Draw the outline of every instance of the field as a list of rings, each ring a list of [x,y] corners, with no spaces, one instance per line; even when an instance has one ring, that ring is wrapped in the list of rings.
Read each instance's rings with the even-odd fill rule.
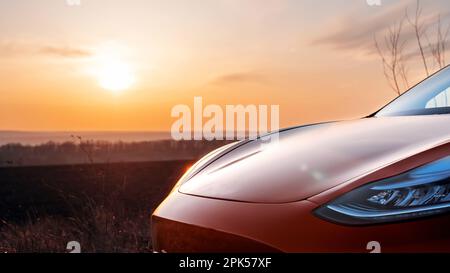
[[[152,248],[149,227],[149,216],[170,190],[176,181],[192,162],[187,160],[173,161],[89,164],[58,166],[10,167],[0,168],[0,252],[67,252],[66,247],[68,241],[78,241],[81,245],[81,252],[150,252]]]

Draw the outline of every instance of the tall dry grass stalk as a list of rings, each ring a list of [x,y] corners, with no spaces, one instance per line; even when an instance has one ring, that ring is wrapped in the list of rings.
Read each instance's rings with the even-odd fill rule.
[[[76,241],[80,242],[82,252],[99,252],[103,253],[118,252],[151,252],[151,243],[149,229],[149,213],[145,211],[135,212],[131,212],[119,205],[113,207],[100,205],[92,201],[87,201],[86,205],[82,211],[78,211],[76,216],[67,218],[50,216],[28,220],[25,224],[12,224],[3,222],[0,232],[0,251],[4,252],[47,253],[57,253],[66,252],[66,244],[70,241]]]

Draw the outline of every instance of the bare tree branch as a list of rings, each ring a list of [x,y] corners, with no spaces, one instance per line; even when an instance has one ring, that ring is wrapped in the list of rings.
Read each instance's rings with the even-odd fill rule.
[[[428,66],[426,58],[422,40],[427,31],[426,26],[420,18],[421,18],[422,13],[422,9],[420,5],[420,0],[417,0],[416,5],[415,17],[412,20],[409,16],[407,11],[406,16],[406,17],[409,23],[414,29],[415,34],[417,43],[420,53],[422,60],[427,76],[429,76],[430,75]]]
[[[410,86],[407,79],[407,70],[405,62],[405,58],[403,56],[403,50],[405,45],[405,41],[401,42],[401,35],[404,22],[403,18],[398,24],[388,29],[388,33],[384,37],[384,44],[382,47],[377,40],[376,35],[374,38],[375,46],[382,62],[383,72],[391,88],[399,95],[401,95],[402,91],[400,80],[402,80],[406,86]],[[385,53],[384,51],[389,52]]]
[[[447,48],[448,37],[450,29],[450,24],[445,31],[444,33],[443,28],[443,26],[441,18],[441,15],[439,15],[436,24],[437,29],[436,32],[436,39],[434,43],[429,41],[431,40],[426,35],[428,42],[429,46],[431,50],[432,55],[435,61],[439,68],[442,68],[446,66],[446,57],[445,55]]]
[[[408,68],[406,64],[406,59],[402,56],[401,60],[400,61],[400,75],[403,81],[405,87],[408,89],[411,87],[410,83],[408,79],[408,72],[409,72]]]

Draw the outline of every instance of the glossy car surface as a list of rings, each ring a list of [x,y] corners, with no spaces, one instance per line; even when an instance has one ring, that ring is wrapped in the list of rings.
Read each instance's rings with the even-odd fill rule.
[[[383,252],[450,252],[450,109],[450,68],[445,68],[409,91],[375,114],[359,120],[326,123],[296,127],[280,131],[275,141],[268,144],[262,139],[234,143],[217,150],[206,156],[190,169],[180,180],[171,193],[152,215],[152,235],[155,250],[170,252],[273,252],[367,252],[367,244],[374,241],[380,245]]]

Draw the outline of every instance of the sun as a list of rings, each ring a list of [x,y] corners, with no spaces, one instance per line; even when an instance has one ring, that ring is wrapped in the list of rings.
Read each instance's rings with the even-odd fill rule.
[[[91,69],[89,69],[96,79],[100,87],[115,94],[121,93],[123,91],[131,88],[134,84],[136,80],[135,71],[127,57],[127,49],[115,43],[106,43],[98,48],[98,50],[94,57]]]
[[[135,77],[130,65],[120,61],[115,60],[111,60],[101,65],[97,75],[99,84],[103,89],[116,93],[130,88],[135,82]]]

